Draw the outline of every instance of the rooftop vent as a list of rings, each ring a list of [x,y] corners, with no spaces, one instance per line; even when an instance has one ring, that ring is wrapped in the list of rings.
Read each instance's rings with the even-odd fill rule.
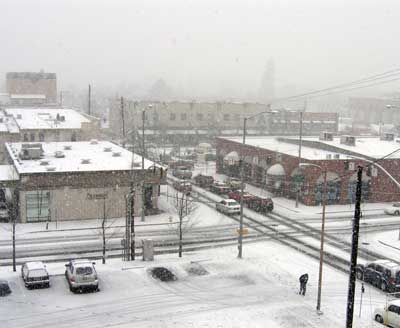
[[[56,169],[56,167],[52,166],[48,166],[50,167],[46,167],[46,171],[51,172],[51,171],[55,171]]]
[[[17,114],[17,119],[22,119],[22,115],[21,114]]]
[[[90,144],[94,144],[92,145],[98,144],[98,140],[96,139],[92,139],[91,141],[90,139]]]
[[[46,166],[49,165],[50,161],[47,159],[43,159],[40,161],[40,165],[42,166]]]
[[[81,164],[90,164],[90,159],[81,159]]]
[[[356,140],[356,138],[354,136],[344,135],[340,137],[340,143],[346,145],[351,146],[355,146]]]
[[[112,147],[105,147],[104,150],[104,152],[111,152],[112,151]]]
[[[381,135],[380,139],[386,141],[394,141],[395,135],[392,133],[383,133],[385,134]]]
[[[113,152],[112,156],[115,157],[120,157],[121,156],[121,152]]]
[[[65,156],[64,152],[62,151],[55,151],[55,157],[58,158],[64,158]]]
[[[321,132],[319,139],[319,140],[326,141],[333,141],[333,133],[331,132]]]
[[[72,148],[72,146],[70,145],[65,145],[64,148],[64,150],[71,150]]]
[[[29,144],[22,144],[21,146],[21,150],[19,154],[19,157],[24,160],[40,159],[43,153],[43,149],[41,144],[39,143],[33,143]]]

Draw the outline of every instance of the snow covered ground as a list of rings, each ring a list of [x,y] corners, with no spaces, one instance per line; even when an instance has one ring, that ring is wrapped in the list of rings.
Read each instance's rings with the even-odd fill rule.
[[[255,244],[245,244],[243,260],[236,259],[236,247],[228,247],[193,253],[186,253],[182,259],[172,255],[156,257],[154,262],[144,262],[140,261],[125,263],[118,260],[109,261],[107,265],[97,264],[101,289],[100,293],[72,294],[63,275],[64,269],[63,264],[49,264],[48,268],[52,276],[50,289],[26,290],[18,274],[12,273],[9,267],[0,268],[0,279],[7,279],[10,283],[13,293],[9,296],[0,298],[0,327],[147,327],[337,327],[344,326],[345,318],[348,277],[342,273],[325,266],[324,273],[322,300],[323,315],[317,315],[315,308],[316,304],[318,262],[274,242],[263,242]],[[356,301],[354,319],[355,327],[379,327],[371,320],[374,307],[385,304],[386,296],[381,292],[367,285],[360,318],[359,309],[360,286],[357,285]],[[166,283],[154,280],[148,273],[148,267],[163,266],[170,268],[178,277],[178,281]],[[298,276],[306,272],[310,274],[307,293],[305,297],[298,295]],[[209,274],[200,276],[189,274],[186,270],[191,261],[196,261],[206,269]]]

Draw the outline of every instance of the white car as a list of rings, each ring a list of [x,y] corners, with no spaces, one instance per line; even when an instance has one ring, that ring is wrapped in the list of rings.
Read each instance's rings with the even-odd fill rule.
[[[394,215],[400,215],[400,202],[392,204],[390,207],[385,208],[384,211],[385,214]]]
[[[386,326],[390,326],[395,328],[399,328],[400,326],[400,300],[393,300],[395,301],[388,302],[383,308],[379,308],[375,309],[374,314],[374,319],[378,322],[385,325]]]
[[[228,214],[233,214],[240,213],[240,206],[235,200],[231,199],[225,199],[217,203],[216,204],[216,209],[221,212]]]
[[[37,262],[27,262],[21,266],[21,276],[24,282],[25,286],[29,289],[36,286],[50,287],[49,275],[45,265],[39,261]]]

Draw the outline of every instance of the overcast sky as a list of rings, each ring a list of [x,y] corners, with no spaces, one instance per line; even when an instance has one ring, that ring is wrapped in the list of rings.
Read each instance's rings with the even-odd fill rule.
[[[73,84],[82,87],[88,83],[115,86],[125,83],[147,84],[161,77],[174,87],[192,90],[196,93],[216,94],[222,89],[243,94],[257,92],[265,65],[269,58],[274,58],[277,85],[297,85],[310,88],[321,88],[399,67],[400,1],[346,0],[303,1],[233,0],[161,0],[131,1],[113,0],[108,1],[72,0],[0,0],[0,75],[8,71],[37,71],[41,69],[57,73],[61,89]]]

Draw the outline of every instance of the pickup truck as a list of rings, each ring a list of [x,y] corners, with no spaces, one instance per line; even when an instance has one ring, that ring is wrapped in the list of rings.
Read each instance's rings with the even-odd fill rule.
[[[240,213],[240,206],[235,200],[231,199],[225,199],[221,201],[217,203],[216,202],[216,207],[217,211],[228,214],[235,214]]]

